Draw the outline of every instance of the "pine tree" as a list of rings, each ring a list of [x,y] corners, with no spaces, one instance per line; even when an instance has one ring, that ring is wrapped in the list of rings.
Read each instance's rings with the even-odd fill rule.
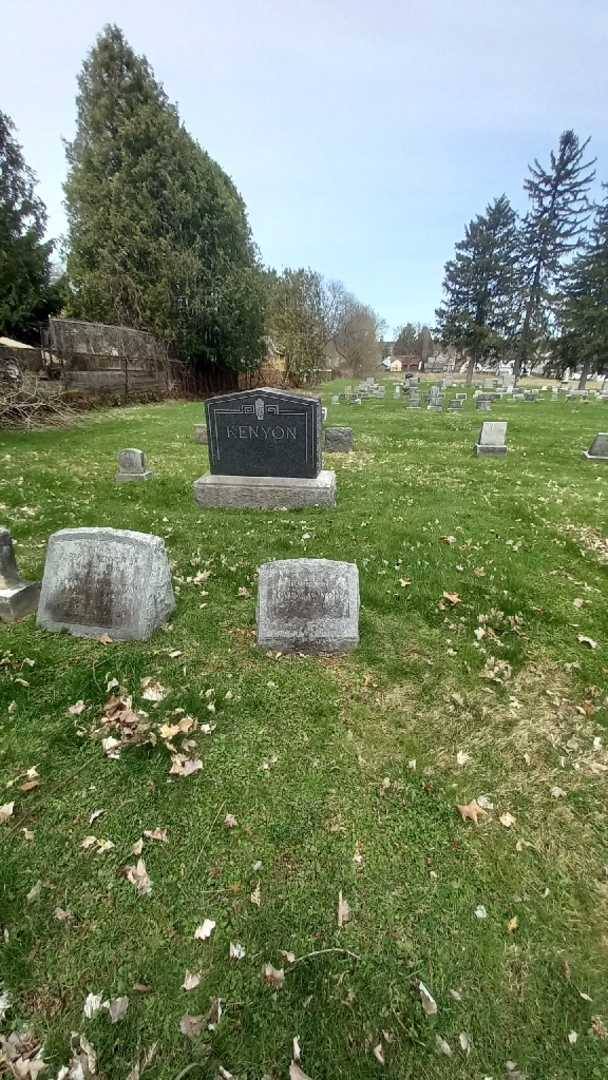
[[[561,134],[557,154],[551,150],[549,169],[543,167],[536,158],[529,168],[530,176],[523,182],[531,204],[522,226],[522,259],[525,266],[526,284],[522,308],[522,322],[514,368],[515,378],[530,360],[539,341],[547,336],[555,307],[556,295],[567,257],[575,250],[584,231],[591,210],[587,193],[595,174],[592,168],[596,160],[584,161],[589,138],[582,145],[573,130],[567,130]]]
[[[420,360],[420,364],[419,371],[424,372],[427,361],[431,355],[433,350],[433,338],[430,330],[426,325],[422,325],[419,330],[416,343],[416,352]]]
[[[608,185],[604,185],[606,195],[603,203],[595,207],[593,227],[584,248],[570,267],[563,291],[560,315],[561,333],[559,349],[563,367],[582,365],[580,387],[584,388],[590,370],[608,372]]]
[[[176,108],[171,104],[145,58],[135,54],[117,26],[107,26],[85,61],[79,79],[76,137],[67,148],[69,175],[65,186],[69,233],[68,273],[72,290],[72,312],[79,317],[150,330],[169,344],[179,356],[192,362],[201,382],[212,386],[233,383],[239,370],[255,367],[262,355],[264,293],[243,201],[231,180],[181,126]]]
[[[466,226],[464,240],[457,243],[455,258],[446,264],[443,286],[445,298],[437,313],[437,328],[445,345],[450,344],[469,355],[467,381],[471,382],[476,364],[483,360],[495,359],[509,345],[518,310],[520,281],[519,244],[517,218],[506,196],[502,196],[487,206],[485,214],[479,215]]]
[[[59,301],[51,282],[50,259],[53,243],[43,239],[47,220],[45,206],[35,192],[36,178],[24,159],[21,148],[14,136],[14,125],[8,116],[0,111],[0,333],[37,341],[37,329],[40,321],[57,309]]]
[[[413,323],[409,322],[399,329],[393,348],[393,356],[399,356],[410,355],[416,352],[418,341],[418,329]]]

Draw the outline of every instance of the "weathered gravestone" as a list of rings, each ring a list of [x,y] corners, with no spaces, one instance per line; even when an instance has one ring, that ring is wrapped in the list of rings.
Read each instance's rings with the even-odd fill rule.
[[[9,622],[14,622],[26,616],[38,607],[40,588],[40,582],[30,583],[22,580],[17,566],[12,539],[9,529],[0,528],[0,621]]]
[[[268,388],[261,388],[211,398],[206,403],[210,473],[194,482],[194,499],[202,507],[289,509],[311,506],[334,507],[336,498],[335,472],[321,469],[321,405],[319,399]]]
[[[344,395],[332,395],[331,398],[331,405],[335,405],[339,404]]]
[[[505,455],[507,452],[506,440],[507,422],[499,421],[492,422],[484,422],[481,428],[479,438],[475,448],[477,456],[492,455]]]
[[[206,423],[194,425],[194,440],[197,444],[206,445],[208,444],[208,435]]]
[[[146,460],[144,452],[138,449],[122,449],[118,455],[118,471],[115,476],[116,483],[129,482],[146,481],[153,477],[153,472],[146,467]]]
[[[456,397],[449,402],[448,407],[448,411],[461,411],[464,406],[464,402],[460,398]]]
[[[593,461],[604,462],[608,461],[608,433],[599,433],[594,439],[588,451],[584,451],[584,457],[588,460]]]
[[[266,649],[313,654],[350,652],[359,644],[359,579],[357,566],[351,563],[321,559],[296,559],[271,562],[260,566],[256,615],[258,645]]]
[[[49,538],[38,613],[38,625],[50,631],[68,630],[73,636],[97,638],[105,634],[115,640],[147,640],[175,609],[175,602],[169,565],[163,540],[156,536],[133,531],[108,528],[76,528],[60,530]]]
[[[327,453],[350,453],[353,449],[353,432],[351,427],[343,427],[333,426],[325,428],[324,435],[324,448]]]

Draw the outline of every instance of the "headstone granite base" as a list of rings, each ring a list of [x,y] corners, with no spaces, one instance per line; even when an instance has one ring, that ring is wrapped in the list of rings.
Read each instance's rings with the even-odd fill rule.
[[[193,486],[195,503],[204,508],[253,509],[273,510],[296,509],[318,506],[332,509],[336,504],[336,472],[322,469],[316,477],[308,478],[291,477],[237,476],[208,474],[195,481]]]

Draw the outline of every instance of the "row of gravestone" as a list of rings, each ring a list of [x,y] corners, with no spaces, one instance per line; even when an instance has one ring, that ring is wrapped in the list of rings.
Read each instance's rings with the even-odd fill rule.
[[[103,529],[67,529],[53,535],[49,541],[40,596],[37,585],[19,580],[9,533],[3,532],[0,545],[0,616],[10,621],[36,608],[39,625],[48,630],[68,630],[78,635],[97,637],[106,634],[117,640],[146,639],[171,613],[175,604],[164,544],[161,538],[123,530]],[[335,473],[327,471],[321,483],[321,408],[319,400],[272,390],[258,390],[213,398],[206,405],[211,473],[194,484],[196,501],[204,506],[281,508],[285,506],[335,505]],[[309,651],[340,651],[354,647],[358,634],[358,576],[355,565],[321,560],[290,560],[261,567],[257,609],[258,639],[261,646]],[[506,454],[506,422],[483,424],[476,454]],[[124,481],[133,467],[149,477],[141,451],[127,451],[121,460],[117,479]],[[600,435],[586,456],[591,460],[608,460],[608,435]],[[333,488],[333,500],[318,497]],[[206,495],[209,483],[214,494],[210,500]]]
[[[73,636],[118,641],[148,640],[157,628],[169,618],[176,607],[165,543],[160,537],[135,531],[106,528],[63,529],[49,537],[42,583],[24,582],[19,574],[10,531],[0,528],[0,619],[12,623],[35,611],[39,628],[52,632],[68,631]],[[340,653],[355,649],[359,640],[359,579],[356,564],[322,559],[276,560],[260,566],[256,610],[257,644],[262,648],[289,652]]]

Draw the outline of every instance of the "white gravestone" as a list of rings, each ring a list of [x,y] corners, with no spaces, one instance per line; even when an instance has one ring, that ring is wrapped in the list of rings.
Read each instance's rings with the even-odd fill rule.
[[[492,455],[505,455],[507,452],[506,440],[507,422],[500,421],[489,421],[483,423],[481,429],[478,442],[475,447],[477,456]]]
[[[57,632],[65,629],[75,636],[96,638],[106,634],[114,640],[147,640],[175,609],[175,602],[169,565],[163,540],[157,536],[133,531],[108,528],[76,528],[58,531],[49,538],[38,613],[38,625],[47,630]]]
[[[271,562],[260,566],[256,611],[257,645],[266,649],[313,654],[338,654],[352,651],[359,644],[359,578],[357,566],[351,563],[321,559],[296,559]]]

